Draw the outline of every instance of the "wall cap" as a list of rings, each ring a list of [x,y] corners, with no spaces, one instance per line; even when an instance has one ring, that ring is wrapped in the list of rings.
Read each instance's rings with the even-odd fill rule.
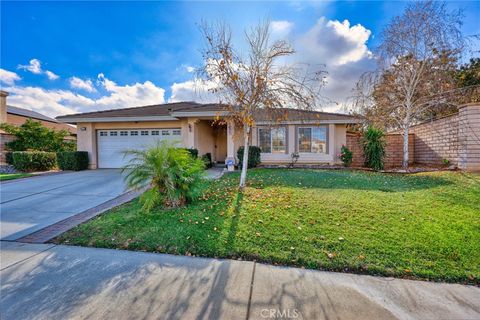
[[[458,107],[458,109],[461,109],[466,107],[475,106],[479,106],[480,108],[480,102],[474,102],[470,103],[464,104]]]

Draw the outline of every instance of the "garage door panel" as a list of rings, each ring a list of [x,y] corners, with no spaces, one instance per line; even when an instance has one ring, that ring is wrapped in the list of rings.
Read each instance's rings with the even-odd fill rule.
[[[119,168],[127,164],[132,156],[130,155],[125,155],[124,152],[128,150],[143,150],[155,145],[157,143],[164,140],[171,141],[171,142],[181,144],[181,128],[173,128],[171,129],[140,129],[118,130],[98,130],[97,135],[98,165],[99,168]]]

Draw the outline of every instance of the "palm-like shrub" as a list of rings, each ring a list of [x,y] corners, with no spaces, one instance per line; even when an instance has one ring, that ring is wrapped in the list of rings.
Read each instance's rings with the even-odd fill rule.
[[[385,150],[385,140],[383,131],[370,126],[365,133],[363,139],[363,148],[365,159],[365,166],[373,169],[377,171],[379,170],[383,170],[384,166]]]
[[[125,180],[128,186],[137,190],[147,189],[139,199],[144,204],[142,209],[148,212],[155,206],[160,204],[169,207],[176,207],[181,206],[196,199],[200,194],[204,167],[204,163],[199,159],[194,159],[187,150],[175,147],[174,145],[165,141],[162,141],[150,149],[144,150],[129,150],[125,152],[125,156],[131,157],[128,163],[123,169],[126,174]]]

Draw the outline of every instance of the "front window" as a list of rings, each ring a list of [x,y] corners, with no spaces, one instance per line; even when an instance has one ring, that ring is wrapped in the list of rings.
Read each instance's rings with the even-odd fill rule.
[[[262,153],[286,153],[286,127],[279,127],[277,128],[259,128],[258,133],[259,146]]]
[[[327,126],[319,126],[317,127],[302,127],[298,128],[298,151],[301,153],[327,153]]]

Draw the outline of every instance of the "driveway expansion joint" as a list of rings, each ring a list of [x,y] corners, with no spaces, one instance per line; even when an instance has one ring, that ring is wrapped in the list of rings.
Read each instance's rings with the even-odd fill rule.
[[[101,214],[106,211],[130,201],[140,195],[140,192],[135,190],[130,190],[114,198],[94,207],[60,221],[37,231],[16,240],[17,242],[28,243],[45,243],[64,233],[78,225],[87,221]]]

